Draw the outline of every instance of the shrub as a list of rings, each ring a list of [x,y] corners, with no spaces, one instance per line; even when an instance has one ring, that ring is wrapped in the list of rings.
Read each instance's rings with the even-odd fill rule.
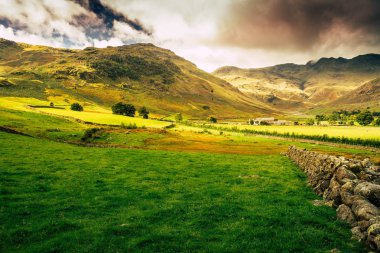
[[[208,119],[209,122],[213,123],[217,123],[217,118],[213,116],[210,116]]]
[[[148,119],[149,117],[149,112],[145,106],[143,107],[139,110],[140,117],[141,115],[144,119]]]
[[[182,121],[183,119],[182,115],[183,114],[179,113],[175,115],[175,120],[178,121]]]
[[[83,106],[78,103],[74,103],[72,104],[71,105],[71,110],[76,111],[83,111]]]
[[[129,123],[127,126],[126,124],[122,122],[120,126],[122,127],[120,128],[129,129],[136,129],[138,128],[136,124],[137,123]]]
[[[305,124],[310,126],[313,125],[315,124],[313,123],[315,123],[313,119],[307,119],[305,123]]]
[[[86,142],[88,142],[96,138],[99,138],[100,137],[99,132],[102,129],[96,128],[90,128],[85,131],[83,137],[82,135],[81,141]]]
[[[378,119],[374,120],[374,125],[376,126],[380,126],[380,118],[376,118]]]
[[[54,107],[54,103],[52,102],[50,102],[50,107]]]
[[[126,104],[122,102],[120,102],[112,106],[112,111],[114,114],[123,115],[127,116],[134,117],[136,111],[135,107],[131,104]]]

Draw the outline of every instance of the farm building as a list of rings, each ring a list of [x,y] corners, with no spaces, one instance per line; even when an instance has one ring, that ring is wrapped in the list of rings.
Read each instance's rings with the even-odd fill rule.
[[[291,125],[291,122],[286,120],[279,120],[273,117],[268,117],[266,118],[262,118],[250,119],[249,122],[250,125]]]

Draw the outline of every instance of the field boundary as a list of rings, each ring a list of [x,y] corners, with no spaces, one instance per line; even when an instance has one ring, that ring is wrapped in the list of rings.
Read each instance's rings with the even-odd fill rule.
[[[1,126],[0,127],[0,131],[3,132],[7,133],[20,135],[30,137],[34,137],[28,134],[26,134],[22,132],[17,131],[7,127]]]
[[[374,250],[380,251],[380,208],[380,184],[379,186],[380,176],[380,166],[374,166],[369,159],[360,160],[348,159],[344,157],[339,157],[327,155],[298,148],[294,146],[290,146],[286,155],[305,172],[308,178],[308,182],[316,194],[323,197],[327,205],[336,208],[338,219],[345,221],[353,227],[351,231],[355,239],[365,243]]]

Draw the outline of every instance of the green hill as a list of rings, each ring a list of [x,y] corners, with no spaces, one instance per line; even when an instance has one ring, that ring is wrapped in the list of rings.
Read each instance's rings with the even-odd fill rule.
[[[97,48],[87,48],[79,50],[62,49],[24,44],[0,39],[0,96],[32,97],[52,101],[81,101],[108,107],[117,102],[124,101],[138,106],[145,106],[152,112],[159,115],[166,116],[180,112],[189,117],[204,118],[210,115],[215,115],[220,118],[233,118],[276,113],[263,103],[241,92],[227,82],[199,69],[192,63],[176,55],[169,50],[163,49],[150,44],[137,44],[119,47]]]

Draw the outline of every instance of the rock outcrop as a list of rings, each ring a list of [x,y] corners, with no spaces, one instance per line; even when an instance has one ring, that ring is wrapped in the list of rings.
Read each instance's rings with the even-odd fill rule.
[[[309,184],[318,195],[322,196],[326,202],[337,209],[337,217],[349,223],[352,227],[353,237],[364,242],[373,250],[380,251],[380,166],[374,166],[367,158],[362,161],[327,155],[309,151],[291,146],[285,154],[298,165],[307,175]]]

